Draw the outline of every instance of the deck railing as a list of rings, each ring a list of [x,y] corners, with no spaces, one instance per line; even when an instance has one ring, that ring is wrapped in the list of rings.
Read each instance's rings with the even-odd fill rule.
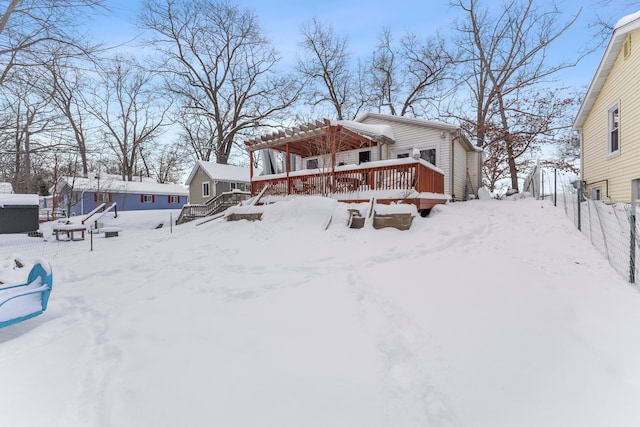
[[[367,163],[359,165],[337,167],[333,170],[310,172],[298,171],[290,173],[288,177],[283,174],[255,177],[251,183],[251,194],[255,195],[267,187],[266,195],[325,195],[358,192],[373,190],[388,190],[415,191],[419,193],[444,193],[444,177],[443,173],[422,160],[406,159],[398,159]]]

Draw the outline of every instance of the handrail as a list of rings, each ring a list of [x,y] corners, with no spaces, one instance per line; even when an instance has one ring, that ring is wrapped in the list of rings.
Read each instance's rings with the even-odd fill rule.
[[[114,212],[114,217],[117,218],[117,204],[115,201],[111,206],[104,210],[104,212],[99,217],[95,219],[95,226],[94,228],[98,229],[98,221],[109,212],[113,209],[115,209]]]
[[[106,203],[103,202],[90,212],[81,222],[83,225],[87,219],[88,220],[91,216],[92,216],[98,212],[99,210],[103,209],[106,204]]]
[[[236,191],[222,193],[215,197],[206,201],[204,204],[192,204],[184,205],[176,221],[177,225],[187,222],[195,218],[199,218],[214,215],[231,206],[239,203],[245,200],[250,196],[250,192]]]

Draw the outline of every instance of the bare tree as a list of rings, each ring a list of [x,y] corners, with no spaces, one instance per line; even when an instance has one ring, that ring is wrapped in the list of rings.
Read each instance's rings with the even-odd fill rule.
[[[378,46],[372,55],[369,64],[371,71],[370,88],[376,107],[380,110],[388,111],[390,114],[403,116],[408,115],[419,117],[425,116],[440,97],[443,84],[453,67],[454,57],[449,51],[443,38],[437,34],[424,40],[409,32],[402,37],[397,45],[394,43],[392,34],[389,28],[384,28],[380,33]]]
[[[118,160],[122,178],[131,181],[138,170],[138,162],[141,158],[144,146],[153,144],[166,124],[166,116],[171,104],[168,100],[164,101],[154,86],[153,74],[143,69],[133,62],[120,57],[104,60],[98,73],[101,79],[94,89],[89,107],[91,113],[100,124],[104,142],[111,150]]]
[[[192,114],[204,115],[216,125],[213,129],[214,152],[217,163],[227,163],[236,138],[240,138],[257,128],[271,124],[298,99],[300,88],[293,80],[276,69],[279,57],[262,32],[255,15],[250,11],[222,2],[211,0],[145,0],[140,22],[142,27],[153,31],[149,45],[156,49],[163,61],[156,67],[166,75],[167,89],[182,98],[184,107]]]
[[[25,69],[16,76],[6,80],[0,91],[3,107],[4,125],[0,131],[0,138],[6,151],[13,159],[13,163],[10,167],[12,184],[16,192],[30,193],[38,191],[38,186],[34,179],[34,175],[42,175],[42,162],[37,158],[44,156],[54,148],[58,148],[51,138],[51,134],[60,129],[57,115],[52,111],[50,94],[40,89],[44,86],[42,75],[35,72],[36,70]]]
[[[503,143],[512,187],[518,190],[518,146],[524,138],[516,129],[527,117],[533,121],[538,113],[535,103],[536,99],[530,97],[539,85],[549,83],[555,73],[563,69],[574,66],[579,59],[570,62],[550,63],[547,57],[548,48],[574,23],[580,12],[563,25],[558,22],[561,12],[555,7],[545,10],[535,5],[533,0],[513,0],[503,5],[495,17],[490,16],[487,9],[479,7],[475,0],[457,0],[454,5],[462,10],[468,17],[457,26],[460,33],[459,47],[463,53],[463,62],[466,66],[464,79],[473,95],[475,114],[464,117],[477,141],[477,145],[484,148],[488,143]],[[487,129],[499,127],[499,140],[487,141]],[[543,135],[549,132],[541,127],[535,134]],[[524,140],[529,140],[530,136],[525,135]]]
[[[172,145],[165,145],[153,153],[150,164],[152,174],[158,183],[178,183],[185,171],[187,162],[190,156],[183,144],[174,144]]]
[[[210,161],[215,149],[216,137],[216,123],[210,116],[191,112],[188,108],[180,109],[178,117],[176,121],[180,128],[180,145],[188,146],[190,151],[194,154],[197,160],[201,160]]]
[[[351,119],[355,118],[368,101],[367,96],[363,96],[364,92],[360,91],[359,74],[353,71],[353,55],[349,50],[347,37],[336,34],[332,26],[321,22],[315,18],[309,23],[304,25],[301,29],[302,40],[300,44],[303,50],[303,55],[297,58],[297,70],[305,80],[305,93],[311,104],[316,106],[324,104],[330,105],[338,120]]]
[[[46,87],[50,91],[52,102],[68,125],[74,145],[73,149],[79,157],[82,176],[88,176],[88,140],[86,118],[88,114],[84,97],[87,90],[86,82],[80,69],[77,64],[68,64],[65,58],[55,58],[46,65],[50,80]]]
[[[105,0],[9,0],[2,3],[0,18],[0,85],[4,83],[14,67],[36,65],[42,64],[43,52],[47,52],[53,45],[62,44],[75,47],[75,54],[84,53],[94,48],[87,44],[82,35],[74,32],[84,20],[80,19],[87,11],[102,8]]]

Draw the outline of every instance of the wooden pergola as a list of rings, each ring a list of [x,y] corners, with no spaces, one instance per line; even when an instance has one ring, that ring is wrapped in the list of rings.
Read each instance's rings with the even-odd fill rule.
[[[331,164],[335,165],[337,151],[345,151],[373,147],[382,142],[393,142],[387,136],[374,134],[368,135],[354,131],[338,123],[333,123],[326,118],[321,121],[317,121],[296,127],[278,131],[256,138],[244,141],[250,155],[251,177],[253,177],[253,152],[265,149],[272,149],[286,153],[286,172],[290,173],[290,155],[294,154],[303,157],[311,157],[331,154]]]

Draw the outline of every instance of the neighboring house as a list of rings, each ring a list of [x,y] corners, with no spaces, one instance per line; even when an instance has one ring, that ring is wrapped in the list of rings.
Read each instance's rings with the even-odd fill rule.
[[[221,194],[235,190],[246,191],[250,191],[250,169],[248,168],[224,164],[220,164],[202,160],[198,160],[187,179],[185,184],[189,187],[189,204],[202,204],[215,197]]]
[[[268,200],[293,194],[323,195],[347,202],[365,202],[373,198],[382,203],[398,201],[415,204],[423,215],[435,205],[454,198],[460,200],[475,196],[481,183],[481,172],[482,151],[471,144],[459,127],[439,122],[371,113],[367,113],[354,121],[332,121],[327,119],[262,136],[245,142],[253,164],[255,153],[260,152],[266,173],[261,175],[252,172],[252,195],[264,191]]]
[[[640,178],[640,98],[638,91],[640,80],[640,11],[618,21],[573,125],[574,130],[579,132],[581,143],[581,178],[588,197],[611,203],[618,202],[630,202],[632,193],[632,183]]]
[[[188,202],[188,190],[180,184],[160,184],[149,178],[138,178],[133,181],[125,181],[120,176],[104,174],[100,175],[93,175],[87,178],[75,177],[62,177],[50,192],[57,197],[57,206],[61,207],[71,215],[83,215],[88,213],[104,202],[107,207],[115,203],[118,211],[139,210],[180,209]]]

